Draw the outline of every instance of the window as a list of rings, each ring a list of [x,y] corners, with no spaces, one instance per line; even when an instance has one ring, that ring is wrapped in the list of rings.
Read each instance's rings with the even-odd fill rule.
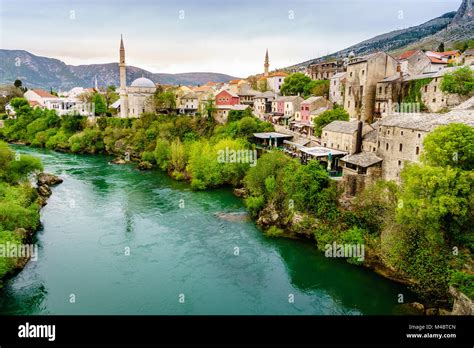
[[[401,130],[400,135],[403,136],[404,132],[402,131]]]
[[[425,92],[428,92],[428,86],[426,85],[424,89]]]
[[[435,103],[436,103],[436,98],[433,98],[432,102]]]
[[[402,152],[403,146],[403,145],[401,142],[399,145],[399,151]]]
[[[373,146],[373,152],[377,151],[376,150],[375,146],[374,148]]]
[[[325,136],[327,136],[327,132],[325,132]]]
[[[327,147],[327,143],[324,143],[324,147]]]
[[[333,84],[336,85],[336,81],[335,79]]]
[[[382,87],[379,87],[379,94],[383,93],[382,92]]]
[[[389,144],[387,142],[386,147],[387,152],[389,148]]]
[[[345,150],[348,150],[348,146],[345,146]]]
[[[437,86],[434,86],[434,92],[437,92]]]
[[[360,85],[360,93],[361,97],[363,94],[363,90],[364,90],[362,85],[361,87]]]
[[[378,148],[380,148],[380,141],[378,141]]]
[[[401,166],[402,163],[399,159],[398,162],[398,166]]]
[[[387,135],[390,135],[390,130],[387,130]]]
[[[331,143],[331,147],[333,147],[333,143]]]
[[[416,149],[415,153],[417,154],[415,155],[419,155],[419,148],[417,145]]]
[[[362,70],[362,75],[366,74],[365,73],[365,70]]]
[[[418,133],[418,138],[421,138],[421,133]]]
[[[353,75],[353,72],[350,72],[350,77],[354,76]]]
[[[352,87],[349,87],[348,94],[351,95],[352,93]]]

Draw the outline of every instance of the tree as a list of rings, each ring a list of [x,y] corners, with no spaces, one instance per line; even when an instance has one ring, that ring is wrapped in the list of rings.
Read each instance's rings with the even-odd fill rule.
[[[298,210],[315,213],[319,217],[325,218],[326,217],[324,213],[327,209],[326,205],[328,203],[324,189],[328,188],[330,184],[329,175],[323,166],[316,160],[312,160],[306,165],[298,165],[296,169],[288,166],[285,173],[284,186],[289,198],[294,200],[295,206]],[[335,208],[333,201],[333,208]]]
[[[214,99],[209,99],[205,102],[205,106],[204,109],[207,116],[207,117],[211,119],[212,118],[216,108],[215,109],[215,104]]]
[[[119,99],[119,95],[116,91],[116,87],[113,85],[111,85],[106,88],[105,97],[106,109],[109,109],[112,104]]]
[[[23,96],[23,92],[21,89],[17,88],[14,86],[5,86],[2,90],[3,93],[0,96],[0,113],[4,112],[5,110],[5,106],[14,98],[22,98]]]
[[[471,95],[474,90],[474,71],[470,67],[466,66],[449,73],[445,73],[442,79],[440,88],[444,92],[452,94],[459,94],[465,96]]]
[[[283,95],[304,95],[305,87],[311,82],[311,78],[302,73],[298,72],[290,75],[286,77],[282,85],[280,90]]]
[[[438,47],[438,52],[444,52],[445,50],[445,46],[444,42],[441,42]]]
[[[16,98],[11,99],[10,104],[15,110],[16,112],[20,111],[23,107],[29,107],[29,104],[27,100],[23,98],[16,97]]]
[[[96,115],[103,115],[106,113],[107,109],[106,102],[104,98],[101,94],[97,93],[94,93],[92,97],[92,103],[94,104],[95,114]]]
[[[334,108],[336,109],[326,111],[314,119],[313,123],[314,125],[314,132],[317,136],[321,136],[323,128],[330,123],[336,120],[340,120],[347,121],[349,120],[349,114],[342,108]]]
[[[174,91],[170,90],[165,91],[161,85],[156,90],[152,100],[155,110],[160,113],[169,113],[176,109],[176,97]]]
[[[302,94],[306,97],[307,97],[311,95],[316,96],[328,96],[329,92],[330,81],[328,80],[312,80],[314,81],[310,81],[304,88],[304,93]]]
[[[462,124],[448,124],[450,125],[441,126],[437,128],[432,132],[426,136],[423,143],[424,147],[424,151],[422,154],[422,161],[428,165],[446,167],[448,166],[462,169],[463,170],[474,170],[474,129],[468,125]]]
[[[17,78],[14,82],[14,86],[17,88],[21,88],[22,86],[22,81],[18,79]]]

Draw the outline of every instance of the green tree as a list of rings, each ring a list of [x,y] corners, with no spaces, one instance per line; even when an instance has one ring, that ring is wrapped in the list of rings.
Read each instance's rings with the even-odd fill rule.
[[[438,47],[438,52],[444,52],[445,50],[445,46],[444,42],[441,42]]]
[[[349,114],[342,108],[336,108],[332,110],[327,110],[313,120],[314,128],[314,132],[317,136],[321,136],[323,128],[330,123],[336,120],[349,121]]]
[[[328,80],[313,80],[308,83],[304,88],[303,96],[307,97],[311,95],[316,96],[328,96],[329,94],[330,81]]]
[[[290,75],[286,77],[282,85],[280,90],[283,95],[304,95],[306,86],[311,82],[311,78],[302,73],[298,72]]]
[[[22,81],[18,79],[17,78],[14,82],[14,86],[17,88],[21,88],[22,86]]]
[[[92,97],[92,102],[94,105],[95,111],[95,115],[96,115],[100,116],[105,114],[107,110],[107,108],[106,101],[102,95],[98,93],[94,93]]]
[[[29,104],[27,100],[23,98],[17,97],[12,99],[11,98],[10,104],[17,112],[23,107],[29,107]]]
[[[462,124],[451,124],[438,127],[434,131],[427,135],[423,142],[424,148],[422,155],[422,161],[428,165],[444,167],[449,166],[459,168],[463,170],[474,170],[474,129],[468,125]]]
[[[454,94],[458,94],[462,95],[467,96],[472,94],[474,90],[474,71],[470,67],[466,66],[455,70],[456,71],[445,73],[442,79],[440,87],[442,91],[447,93]]]

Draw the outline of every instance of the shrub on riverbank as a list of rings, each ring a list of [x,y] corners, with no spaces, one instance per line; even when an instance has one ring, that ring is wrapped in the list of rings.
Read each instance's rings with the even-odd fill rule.
[[[33,231],[39,226],[39,206],[37,201],[38,197],[36,190],[32,188],[28,180],[28,175],[33,172],[43,170],[39,160],[31,156],[25,155],[15,155],[4,142],[0,142],[0,243],[3,251],[7,245],[22,244],[24,236],[17,232],[20,228],[29,231]],[[1,279],[15,268],[18,260],[0,255],[0,287],[1,285]]]

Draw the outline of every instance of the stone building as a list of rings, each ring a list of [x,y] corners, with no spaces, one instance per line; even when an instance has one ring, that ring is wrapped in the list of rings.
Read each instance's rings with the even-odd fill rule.
[[[330,80],[329,96],[329,100],[333,103],[340,105],[344,105],[344,98],[345,80],[346,72],[342,72],[335,74]]]
[[[378,180],[382,175],[382,162],[384,161],[372,152],[358,152],[360,153],[346,155],[338,161],[343,169],[343,184],[346,195],[353,196],[362,191],[366,187]]]
[[[423,150],[423,141],[427,134],[431,132],[438,126],[453,123],[462,123],[474,127],[474,112],[471,107],[471,110],[454,110],[446,114],[432,113],[406,114],[393,114],[381,119],[377,124],[377,148],[376,155],[383,159],[382,172],[382,179],[400,181],[400,173],[406,163],[420,161],[420,156]]]
[[[470,66],[474,66],[474,49],[472,48],[466,50],[461,57],[461,61],[463,65]]]
[[[272,111],[272,103],[275,99],[277,96],[277,94],[271,91],[267,91],[256,95],[254,98],[254,106],[253,110],[255,115],[261,119],[265,119],[265,115],[271,113]]]
[[[329,80],[337,74],[346,71],[346,66],[343,59],[337,59],[339,60],[329,61],[313,64],[308,66],[307,71],[307,75],[313,80]]]
[[[188,114],[193,115],[198,111],[199,107],[199,100],[197,94],[192,91],[189,92],[179,97],[177,105],[178,112],[181,114]]]
[[[363,136],[374,129],[368,124],[363,124],[358,121],[354,120],[352,121],[334,121],[323,128],[321,136],[321,142],[322,146],[327,148],[349,152],[349,154],[359,153],[361,149]]]
[[[377,83],[376,88],[376,93],[374,115],[374,120],[381,118],[399,110],[398,107],[400,105],[402,94],[402,86],[404,78],[408,77],[408,75],[402,72],[398,72],[391,76],[385,78]]]
[[[439,69],[433,66],[432,60],[421,50],[411,50],[405,52],[401,54],[398,58],[401,68],[404,73],[412,75],[416,75],[429,72],[437,71]]]
[[[394,75],[397,71],[397,67],[398,63],[396,59],[384,52],[377,52],[366,56],[352,59],[348,65],[346,76],[344,109],[349,113],[351,119],[367,122],[371,122],[374,117],[374,110],[375,104],[377,83],[386,77]]]

